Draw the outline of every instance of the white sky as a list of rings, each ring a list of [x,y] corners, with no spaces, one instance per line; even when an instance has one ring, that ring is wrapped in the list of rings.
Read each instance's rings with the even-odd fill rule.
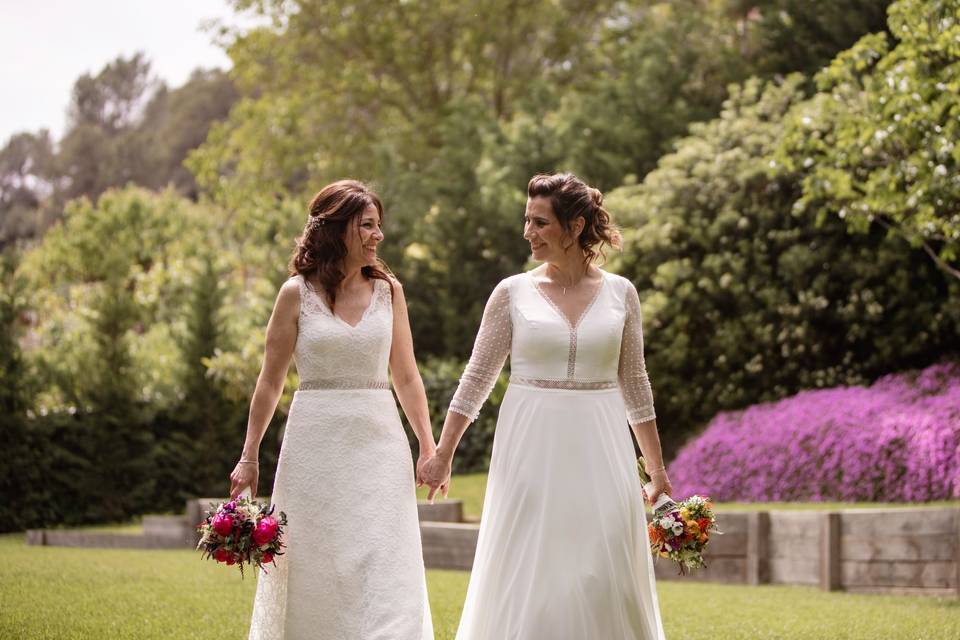
[[[224,51],[212,43],[213,34],[200,30],[202,23],[212,18],[226,19],[228,24],[251,25],[250,16],[235,16],[226,0],[0,0],[0,147],[15,132],[48,128],[56,140],[63,134],[72,84],[83,73],[95,73],[119,55],[129,56],[143,50],[151,62],[153,73],[172,87],[183,84],[195,67],[229,69],[230,61]]]

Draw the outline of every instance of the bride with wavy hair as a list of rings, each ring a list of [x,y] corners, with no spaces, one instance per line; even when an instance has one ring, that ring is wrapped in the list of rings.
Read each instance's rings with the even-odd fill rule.
[[[445,494],[454,452],[466,427],[476,418],[509,355],[512,375],[499,412],[474,563],[457,638],[463,640],[548,639],[552,640],[623,639],[664,639],[634,447],[626,423],[633,428],[654,483],[651,501],[670,489],[659,443],[651,388],[645,368],[639,297],[631,281],[597,268],[605,246],[619,247],[620,237],[603,205],[603,195],[571,174],[535,175],[529,182],[523,232],[540,267],[502,280],[489,297],[470,359],[449,408],[435,456],[420,466],[420,479]]]
[[[251,404],[245,445],[231,477],[231,497],[249,487],[253,496],[257,491],[259,446],[279,400],[291,359],[295,360],[300,382],[289,410],[272,493],[272,503],[288,517],[285,554],[259,576],[249,637],[255,640],[373,638],[432,640],[433,632],[427,596],[416,503],[414,469],[390,383],[418,439],[423,460],[435,450],[424,387],[416,365],[403,289],[377,257],[377,246],[382,240],[383,207],[378,196],[361,182],[346,180],[327,185],[312,199],[306,224],[290,263],[291,277],[281,288],[267,328],[265,356]]]

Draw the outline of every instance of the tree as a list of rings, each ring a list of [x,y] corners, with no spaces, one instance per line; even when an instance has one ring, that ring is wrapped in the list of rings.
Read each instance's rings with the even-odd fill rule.
[[[892,371],[930,364],[944,352],[960,350],[960,318],[955,311],[957,290],[903,240],[876,229],[860,236],[848,236],[840,219],[832,216],[818,226],[815,214],[800,214],[793,207],[801,195],[801,177],[773,158],[784,137],[784,122],[806,106],[802,76],[790,76],[781,85],[754,80],[733,88],[719,119],[694,126],[672,154],[666,155],[641,184],[612,192],[608,202],[615,219],[625,226],[625,252],[614,264],[637,285],[643,303],[647,358],[667,450],[672,451],[693,431],[718,412],[781,398],[803,389],[862,383]]]
[[[151,65],[142,53],[137,53],[129,58],[120,57],[105,67],[95,76],[84,74],[74,84],[69,110],[68,128],[61,142],[58,156],[59,172],[66,182],[58,191],[58,202],[63,203],[82,195],[95,199],[109,187],[124,185],[144,174],[144,152],[137,140],[136,125],[157,84],[151,73]]]
[[[866,36],[816,77],[820,92],[804,109],[798,109],[788,121],[788,132],[778,159],[790,168],[803,174],[803,196],[797,203],[798,211],[818,212],[820,218],[837,216],[851,232],[872,233],[879,226],[924,251],[943,272],[960,281],[960,131],[960,52],[955,44],[960,36],[960,7],[954,2],[935,0],[900,0],[890,8],[890,29],[899,41],[894,47],[884,33]]]
[[[26,312],[25,285],[24,279],[15,275],[17,256],[12,250],[0,254],[0,362],[0,433],[4,441],[5,459],[0,468],[0,491],[6,498],[0,506],[0,531],[17,531],[33,523],[36,518],[36,506],[29,501],[33,486],[43,482],[42,470],[33,463],[34,457],[26,412],[31,408],[31,382],[18,340],[24,329],[23,316]]]
[[[0,152],[0,248],[19,238],[32,236],[44,227],[43,204],[53,190],[55,183],[55,175],[53,166],[54,154],[53,144],[48,131],[42,130],[36,133],[18,133],[11,137]]]
[[[182,195],[195,200],[198,196],[198,190],[193,175],[182,163],[190,152],[201,145],[207,137],[211,125],[226,118],[237,98],[237,91],[227,73],[216,69],[210,70],[196,69],[184,85],[173,89],[161,85],[153,95],[136,127],[148,170],[136,178],[136,184],[156,189],[172,186]]]

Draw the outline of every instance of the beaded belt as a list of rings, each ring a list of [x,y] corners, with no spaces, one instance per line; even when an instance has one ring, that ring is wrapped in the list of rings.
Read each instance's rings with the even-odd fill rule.
[[[541,388],[571,390],[593,390],[614,389],[618,388],[619,384],[617,380],[609,380],[587,381],[572,379],[560,379],[534,378],[515,375],[511,375],[510,383]]]
[[[390,389],[390,382],[387,380],[382,380],[359,378],[342,377],[340,378],[334,378],[311,380],[302,380],[299,385],[298,390],[302,391],[309,390],[343,390],[366,389]]]

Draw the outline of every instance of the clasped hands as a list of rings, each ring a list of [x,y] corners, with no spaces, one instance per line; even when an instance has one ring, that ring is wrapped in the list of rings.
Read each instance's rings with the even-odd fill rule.
[[[422,451],[418,459],[416,473],[416,482],[418,487],[428,486],[429,490],[427,498],[431,503],[438,491],[445,499],[448,492],[452,466],[452,455],[434,449]]]

